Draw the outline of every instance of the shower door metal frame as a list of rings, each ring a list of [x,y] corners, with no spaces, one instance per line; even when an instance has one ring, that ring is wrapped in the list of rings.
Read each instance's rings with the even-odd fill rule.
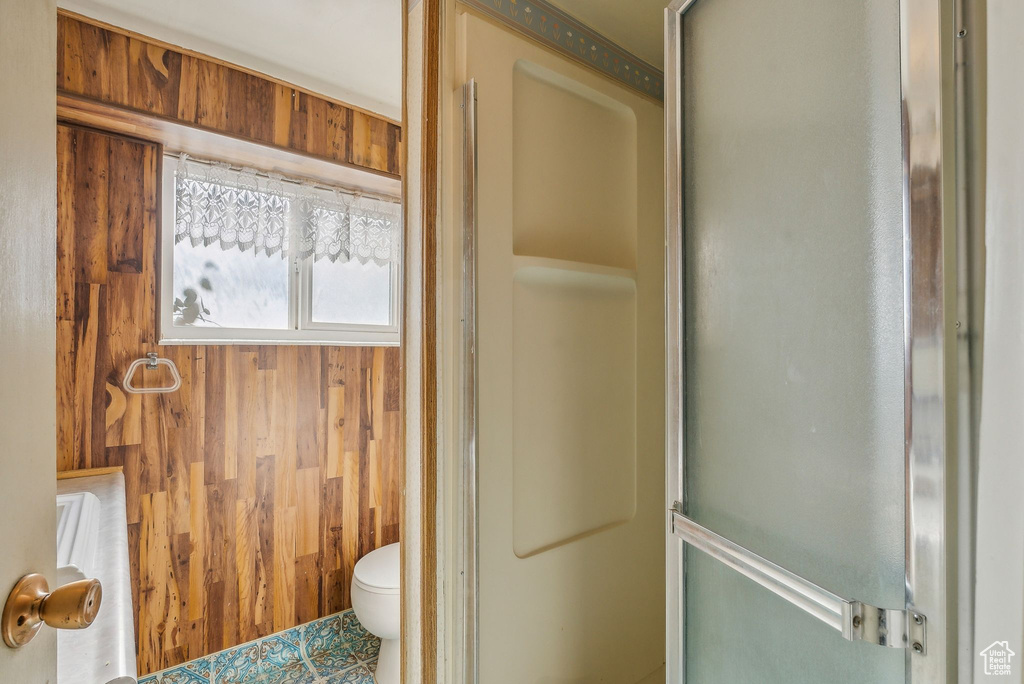
[[[928,616],[928,646],[925,654],[906,649],[906,681],[921,683],[948,682],[955,673],[955,649],[949,649],[950,620],[955,620],[955,611],[948,611],[950,591],[947,570],[950,554],[947,544],[951,505],[947,456],[948,438],[946,418],[947,339],[955,339],[946,305],[947,290],[944,192],[949,182],[944,174],[943,97],[944,56],[942,3],[937,0],[900,0],[900,74],[902,114],[905,386],[905,552],[906,608]],[[666,501],[668,509],[666,537],[666,680],[672,684],[685,682],[685,542],[676,523],[685,516],[685,383],[683,235],[682,21],[684,13],[696,3],[716,0],[675,0],[665,11],[666,229]],[[720,536],[715,543],[730,544]]]
[[[479,406],[477,390],[477,276],[476,272],[478,155],[477,126],[477,84],[474,78],[463,84],[463,199],[462,308],[462,463],[462,522],[460,551],[462,634],[462,683],[474,684],[479,681],[479,563],[478,444]]]

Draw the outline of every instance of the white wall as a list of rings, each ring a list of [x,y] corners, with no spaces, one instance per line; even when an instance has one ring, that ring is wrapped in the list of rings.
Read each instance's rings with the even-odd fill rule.
[[[977,550],[975,636],[975,681],[987,681],[978,652],[994,642],[1006,640],[1017,656],[1012,659],[1013,675],[1003,680],[1024,682],[1024,511],[1024,88],[1024,4],[1017,0],[989,0],[988,5],[988,77],[986,239],[986,295],[982,405],[978,483]]]
[[[273,76],[322,94],[399,121],[401,117],[402,87],[402,0],[59,0],[59,7]]]

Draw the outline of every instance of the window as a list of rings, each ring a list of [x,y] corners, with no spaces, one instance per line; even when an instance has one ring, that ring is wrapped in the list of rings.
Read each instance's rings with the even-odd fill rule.
[[[182,157],[165,158],[163,184],[165,201],[163,206],[161,292],[161,342],[195,344],[266,343],[297,344],[307,343],[395,345],[399,342],[401,247],[400,205],[391,201],[361,197],[340,189],[321,187],[256,171]]]

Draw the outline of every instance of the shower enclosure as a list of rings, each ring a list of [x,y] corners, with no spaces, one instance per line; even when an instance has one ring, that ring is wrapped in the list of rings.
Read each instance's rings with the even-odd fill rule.
[[[955,308],[952,146],[952,15],[931,0],[864,0],[860,2],[677,0],[666,9],[664,118],[652,124],[649,106],[468,11],[456,11],[456,79],[466,84],[455,104],[462,163],[454,205],[462,208],[459,341],[462,447],[458,508],[460,681],[752,684],[796,682],[946,683],[956,672],[955,406]],[[665,231],[650,232],[651,159],[663,133]],[[664,279],[664,320],[651,314],[651,283]],[[665,420],[649,399],[663,379]],[[651,361],[664,338],[664,368]],[[659,554],[646,544],[655,530]]]

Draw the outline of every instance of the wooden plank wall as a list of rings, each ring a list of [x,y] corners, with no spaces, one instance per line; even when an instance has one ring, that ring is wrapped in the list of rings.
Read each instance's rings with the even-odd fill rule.
[[[394,122],[234,66],[137,35],[97,25],[63,13],[58,16],[57,90],[263,144],[276,146],[398,177],[401,173],[401,127]]]
[[[399,349],[268,346],[157,346],[156,313],[159,146],[64,125],[58,127],[58,337],[57,341],[58,471],[123,465],[127,486],[129,535],[140,674],[151,672],[346,608],[352,567],[358,558],[374,548],[398,540],[401,431]],[[130,395],[119,387],[128,364],[150,350],[174,360],[182,374],[183,386],[173,394]],[[144,372],[146,381],[163,381]]]

